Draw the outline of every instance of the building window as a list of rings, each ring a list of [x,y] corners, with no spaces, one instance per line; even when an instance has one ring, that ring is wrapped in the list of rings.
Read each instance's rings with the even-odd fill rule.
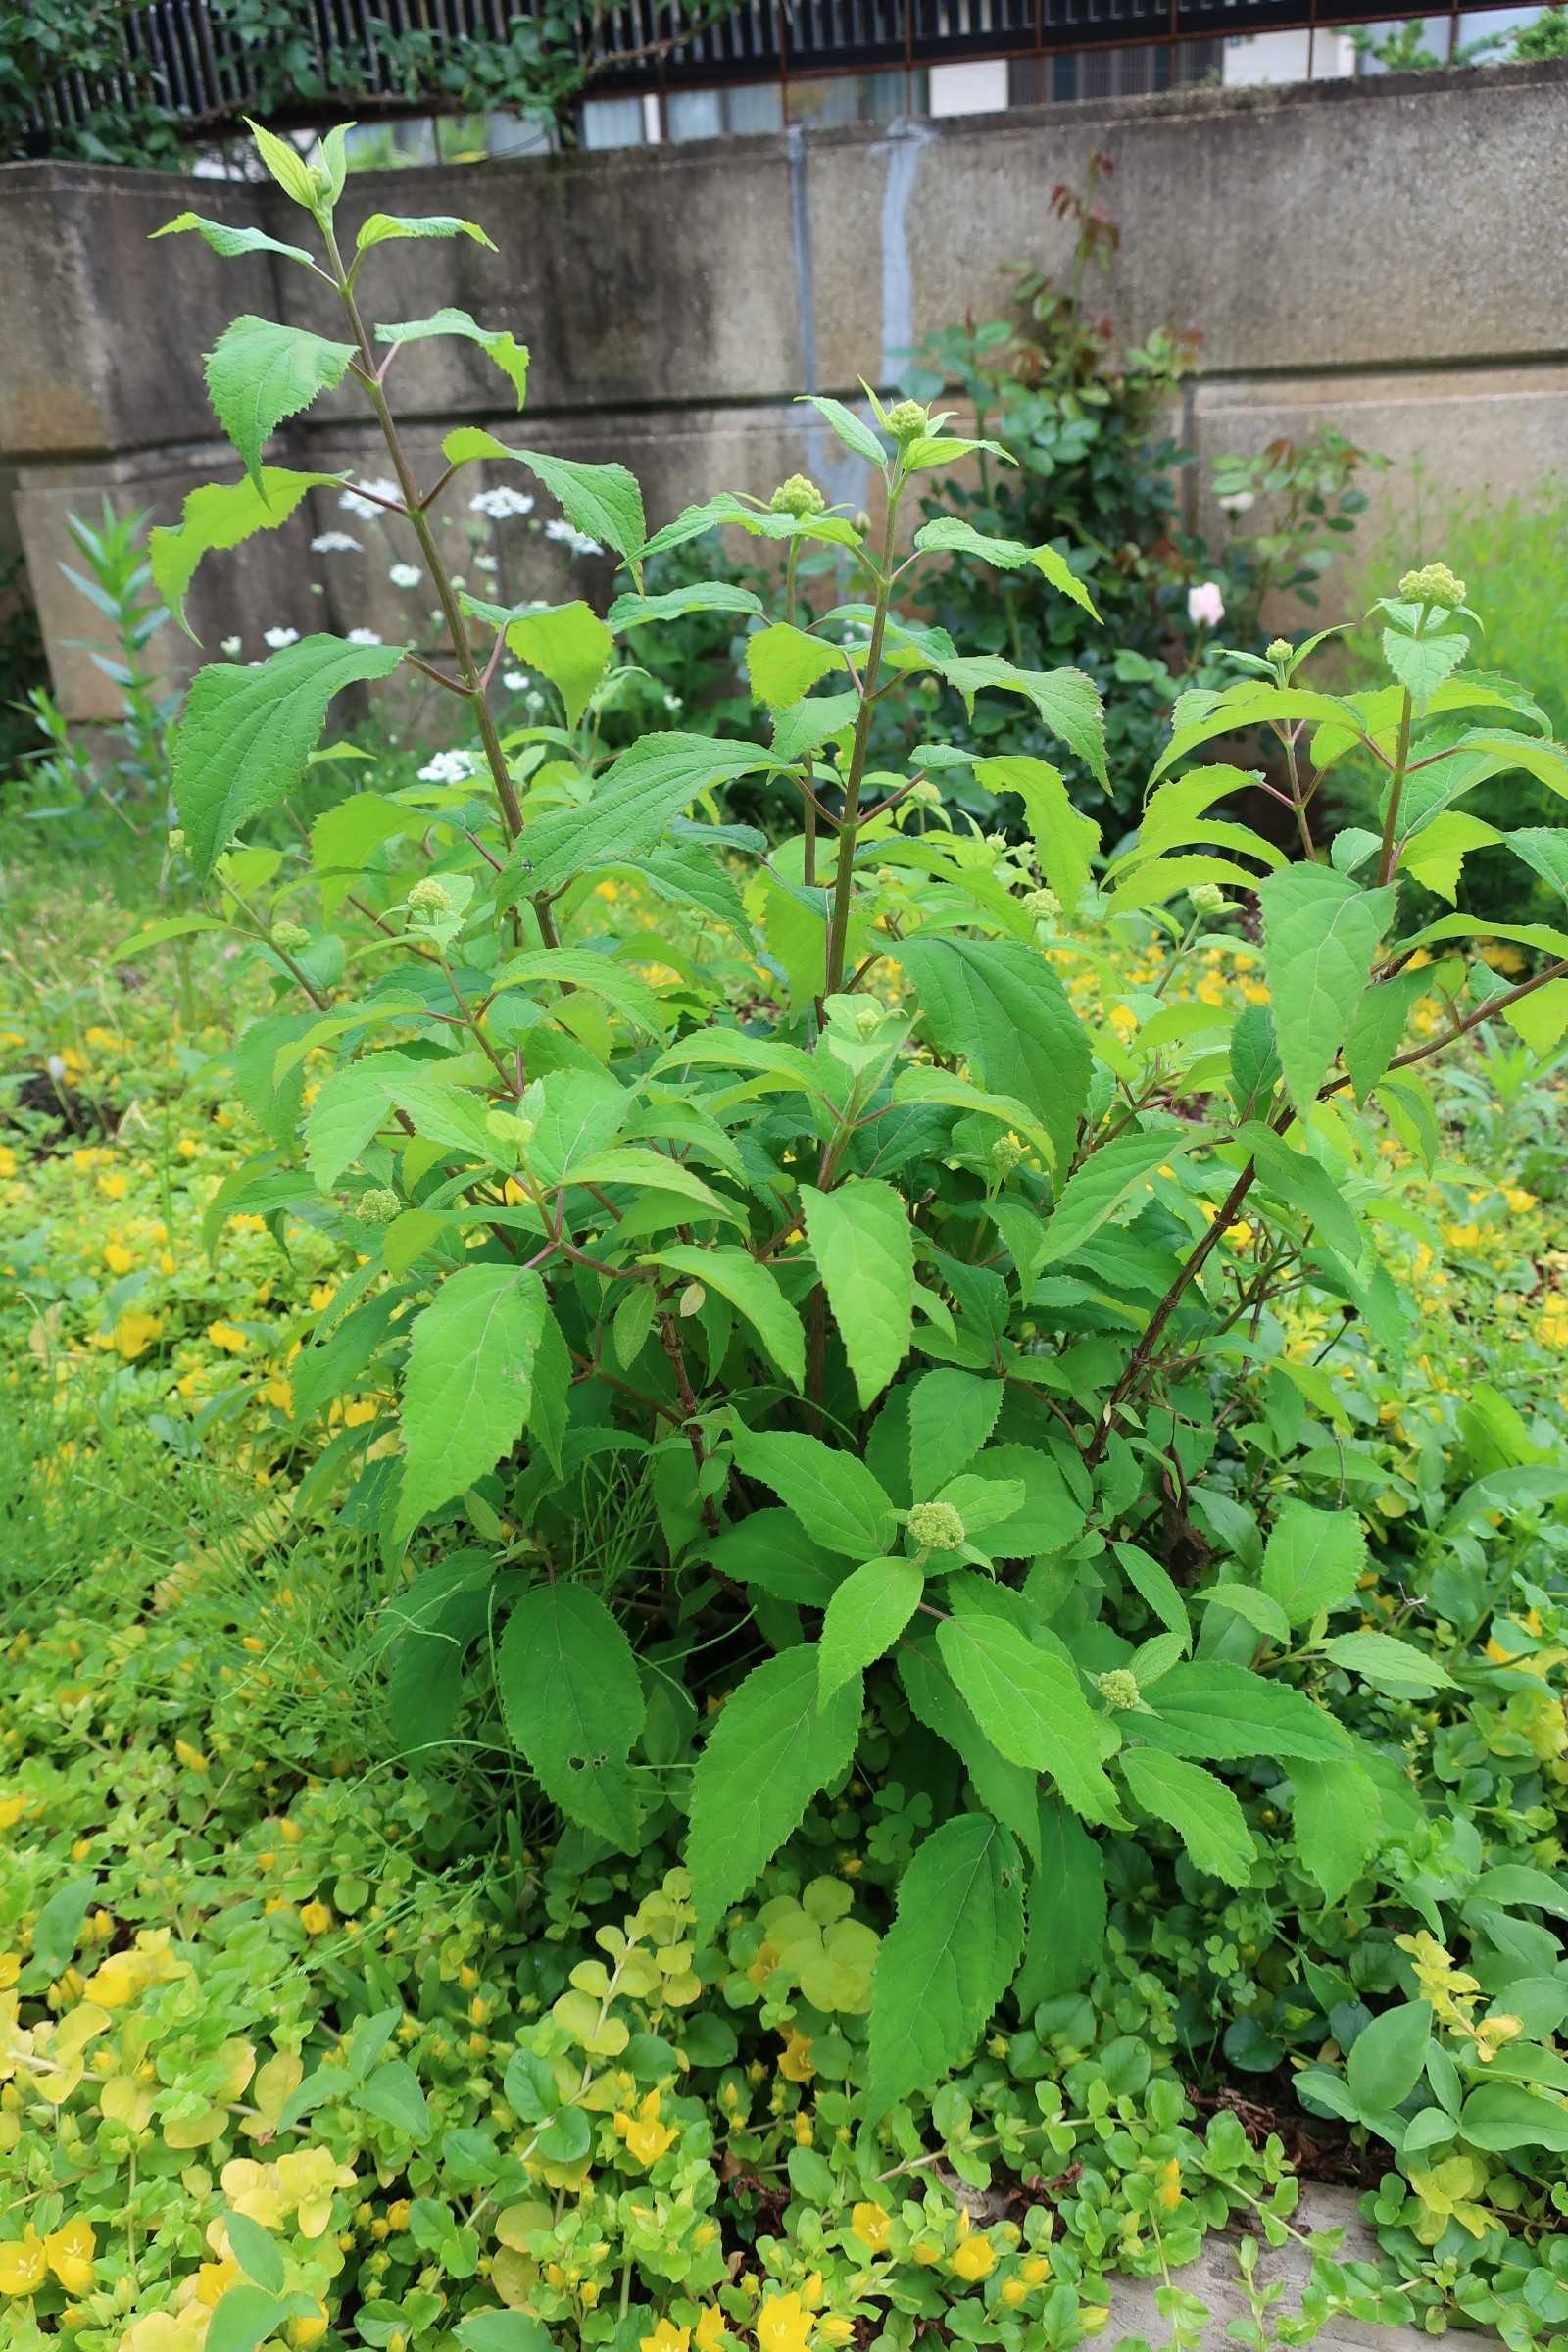
[[[1223,69],[1223,43],[1218,40],[1134,43],[1114,48],[1059,52],[1010,61],[1008,69],[1008,104],[1019,106],[1116,96],[1141,95],[1221,81]]]
[[[669,92],[664,103],[668,137],[673,140],[696,140],[778,132],[784,125],[782,85],[772,82],[705,90],[678,90]]]

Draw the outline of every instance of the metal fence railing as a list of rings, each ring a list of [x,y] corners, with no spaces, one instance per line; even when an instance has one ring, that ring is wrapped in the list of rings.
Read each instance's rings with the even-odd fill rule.
[[[1020,58],[1158,40],[1177,42],[1289,29],[1321,30],[1424,14],[1457,31],[1458,10],[1392,0],[742,0],[683,6],[683,0],[585,0],[571,38],[597,91],[667,90],[905,69],[960,59]],[[210,0],[151,0],[125,14],[123,75],[65,74],[38,96],[35,118],[39,148],[90,118],[96,105],[151,86],[196,138],[227,132],[257,102],[248,50]],[[443,111],[439,95],[407,98],[378,28],[395,41],[413,33],[439,43],[504,38],[541,0],[300,0],[290,36],[309,65],[293,76],[297,87],[316,81],[332,96],[291,109],[296,124],[337,119],[349,101],[387,116]],[[1508,0],[1466,0],[1466,9],[1505,4]]]

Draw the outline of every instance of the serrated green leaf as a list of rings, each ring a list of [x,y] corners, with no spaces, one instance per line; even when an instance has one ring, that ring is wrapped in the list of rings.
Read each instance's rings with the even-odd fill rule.
[[[1003,1757],[989,1740],[943,1664],[934,1641],[912,1639],[900,1643],[897,1655],[898,1673],[914,1717],[952,1749],[966,1771],[983,1808],[1009,1829],[1033,1861],[1039,1861],[1042,1811],[1037,1774]]]
[[[1361,1260],[1364,1239],[1356,1217],[1328,1168],[1308,1153],[1289,1146],[1265,1124],[1253,1120],[1242,1126],[1238,1139],[1252,1156],[1263,1191],[1305,1216],[1353,1273]]]
[[[756,594],[730,582],[719,580],[697,580],[655,596],[625,592],[612,603],[606,617],[610,629],[618,633],[652,623],[684,617],[695,612],[719,612],[754,616],[765,610]]]
[[[913,1615],[923,1589],[923,1572],[909,1556],[894,1555],[869,1560],[852,1572],[835,1590],[825,1614],[818,1652],[819,1687],[824,1704],[845,1681],[865,1669],[888,1650]]]
[[[942,516],[924,524],[915,535],[914,546],[922,552],[951,551],[972,555],[998,568],[1013,571],[1033,564],[1052,587],[1068,597],[1097,621],[1101,618],[1085,584],[1072,571],[1065,559],[1051,545],[1030,546],[1022,542],[987,536],[959,517]]]
[[[178,526],[154,528],[148,541],[148,562],[156,586],[178,625],[194,638],[184,615],[184,598],[201,561],[207,553],[232,548],[257,530],[274,528],[286,520],[312,488],[335,486],[346,477],[334,474],[293,472],[285,468],[262,466],[257,480],[248,477],[234,484],[207,484],[186,494]]]
[[[743,1474],[767,1486],[801,1522],[817,1544],[860,1561],[890,1553],[899,1527],[894,1507],[875,1476],[857,1455],[833,1447],[800,1432],[736,1430],[734,1441],[735,1461]]]
[[[198,232],[211,249],[223,258],[234,258],[260,252],[271,253],[309,268],[316,267],[312,256],[305,249],[275,239],[255,227],[238,227],[201,216],[191,211],[184,211],[160,228],[150,232],[149,241],[187,231]]]
[[[806,1362],[805,1331],[798,1313],[787,1299],[774,1274],[746,1249],[728,1245],[711,1248],[676,1244],[643,1261],[711,1287],[743,1315],[760,1337],[768,1355],[791,1386],[799,1392],[804,1386]]]
[[[1275,1038],[1287,1087],[1298,1110],[1308,1109],[1359,1009],[1378,944],[1394,915],[1397,897],[1392,888],[1368,890],[1326,867],[1297,863],[1267,878],[1258,888],[1264,927],[1265,974],[1270,993]]]
[[[337,387],[355,355],[355,347],[251,315],[241,315],[225,329],[204,363],[210,398],[220,427],[238,452],[253,483],[262,488],[261,450],[279,423],[308,408],[320,392]]]
[[[586,603],[578,601],[510,621],[505,634],[510,651],[544,675],[561,693],[567,728],[575,729],[590,698],[605,673],[612,648],[612,632]]]
[[[748,637],[745,650],[746,666],[755,696],[772,710],[784,710],[799,703],[820,679],[833,670],[844,670],[845,649],[782,621]]]
[[[507,1620],[497,1654],[496,1680],[507,1729],[547,1793],[569,1819],[582,1824],[624,1851],[637,1851],[638,1828],[628,1758],[645,1721],[645,1698],[628,1637],[600,1596],[581,1582],[559,1577],[532,1587],[519,1597]]]
[[[442,240],[466,236],[493,253],[498,250],[482,226],[459,217],[446,215],[405,217],[376,212],[367,217],[356,235],[356,251],[363,254],[385,242],[397,240]]]
[[[1327,1905],[1340,1905],[1381,1841],[1383,1831],[1381,1804],[1375,1784],[1356,1762],[1346,1757],[1331,1764],[1296,1759],[1289,1768],[1293,1790],[1292,1809],[1297,1847],[1303,1864],[1320,1888]]]
[[[1108,1911],[1102,1850],[1069,1808],[1054,1797],[1042,1795],[1039,1800],[1040,1858],[1030,1889],[1026,1945],[1014,1991],[1025,2016],[1041,2001],[1083,1988],[1102,1954]]]
[[[1005,1759],[1054,1776],[1062,1797],[1087,1819],[1119,1827],[1121,1819],[1114,1788],[1100,1764],[1100,1725],[1081,1690],[1074,1670],[1061,1655],[1037,1647],[1017,1626],[980,1605],[966,1606],[965,1582],[956,1578],[949,1587],[956,1614],[937,1626],[939,1652],[986,1735]]]
[[[1143,1809],[1175,1829],[1196,1867],[1238,1888],[1247,1885],[1257,1852],[1239,1802],[1228,1787],[1198,1764],[1150,1749],[1129,1748],[1120,1757],[1123,1774],[1133,1797]]]
[[[812,406],[831,427],[839,439],[856,455],[880,469],[885,466],[887,451],[870,426],[834,397],[803,394],[798,401]]]
[[[642,496],[634,475],[619,463],[596,464],[569,460],[539,451],[512,449],[483,428],[463,427],[446,435],[441,446],[450,464],[459,465],[478,459],[511,460],[525,466],[557,500],[571,526],[627,559],[636,570],[646,533]]]
[[[1366,1566],[1366,1545],[1358,1515],[1353,1510],[1326,1511],[1293,1499],[1283,1505],[1265,1545],[1260,1578],[1262,1591],[1279,1605],[1292,1626],[1300,1626],[1349,1600]]]
[[[506,866],[502,887],[518,896],[555,891],[586,868],[644,856],[661,844],[669,822],[700,795],[746,773],[774,769],[784,764],[765,749],[751,743],[672,732],[643,737],[621,754],[598,780],[593,799],[584,806],[554,810],[527,823]]]
[[[1452,1687],[1452,1679],[1444,1666],[1424,1651],[1394,1637],[1374,1631],[1355,1631],[1339,1636],[1324,1644],[1324,1653],[1337,1664],[1395,1696],[1406,1698],[1425,1696],[1436,1690]]]
[[[1172,1667],[1155,1686],[1148,1703],[1152,1712],[1137,1716],[1138,1739],[1171,1753],[1200,1760],[1228,1760],[1259,1755],[1335,1762],[1349,1753],[1348,1738],[1335,1720],[1298,1690],[1235,1665],[1210,1661],[1191,1661]]]
[[[801,1188],[808,1237],[863,1408],[891,1382],[909,1351],[914,1287],[913,1234],[906,1201],[896,1188],[878,1179],[851,1178],[829,1193],[805,1184]]]
[[[1051,1265],[1069,1257],[1104,1225],[1138,1212],[1148,1195],[1149,1180],[1161,1165],[1173,1163],[1202,1139],[1200,1132],[1163,1128],[1151,1132],[1127,1131],[1091,1153],[1069,1178],[1046,1225],[1043,1238],[1042,1264]]]
[[[1469,650],[1469,641],[1463,633],[1452,632],[1417,637],[1387,627],[1382,632],[1383,654],[1393,674],[1410,694],[1416,710],[1424,710],[1438,690],[1464,660]]]
[[[462,1267],[444,1279],[432,1302],[414,1320],[403,1383],[401,1415],[406,1460],[393,1535],[402,1542],[422,1517],[458,1495],[490,1471],[526,1427],[532,1401],[532,1374],[547,1312],[544,1288],[537,1273],[510,1264],[479,1263]]]
[[[912,1494],[916,1499],[929,1499],[970,1463],[993,1433],[1003,1403],[1004,1383],[956,1370],[942,1369],[926,1373],[909,1392],[909,1456]]]
[[[190,856],[203,877],[245,820],[282,803],[301,781],[332,698],[349,685],[389,676],[403,659],[402,647],[353,645],[330,634],[304,638],[254,666],[209,664],[196,674],[175,738],[172,762],[174,799]]]
[[[956,658],[929,664],[962,695],[971,711],[976,693],[987,687],[1019,695],[1031,704],[1046,730],[1070,749],[1102,786],[1108,787],[1104,741],[1103,710],[1098,688],[1086,672],[1071,667],[1043,672],[1025,671],[997,656]]]
[[[872,2122],[903,2097],[931,2088],[967,2056],[1014,1976],[1023,1942],[1023,1875],[1017,1848],[1008,1832],[983,1815],[966,1815],[946,1823],[922,1841],[901,1878],[896,1921],[882,1941],[874,1972],[865,2111]]]
[[[1048,761],[1021,756],[1009,756],[976,762],[975,779],[995,794],[1013,793],[1023,802],[1025,821],[1047,882],[1069,915],[1076,909],[1090,878],[1093,858],[1100,848],[1100,826],[1075,807],[1059,771]]]
[[[941,1053],[966,1056],[988,1090],[1018,1099],[1050,1135],[1059,1167],[1070,1161],[1088,1092],[1093,1057],[1089,1040],[1057,976],[1040,954],[1017,943],[917,936],[896,942],[888,950],[907,970],[933,1042]]]
[[[441,336],[453,336],[475,343],[514,387],[518,412],[524,407],[529,360],[528,348],[517,343],[509,330],[485,330],[466,311],[446,306],[425,318],[409,322],[380,324],[375,329],[376,340],[396,348]]]
[[[859,1675],[854,1674],[820,1705],[815,1646],[802,1642],[755,1667],[715,1719],[695,1768],[686,1854],[701,1933],[710,1935],[726,1906],[747,1892],[764,1866],[799,1825],[810,1800],[848,1769],[858,1740],[863,1705]]]

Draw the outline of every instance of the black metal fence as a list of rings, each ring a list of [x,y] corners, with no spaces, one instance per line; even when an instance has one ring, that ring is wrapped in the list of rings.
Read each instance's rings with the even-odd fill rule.
[[[613,0],[580,9],[571,37],[598,91],[670,90],[897,70],[968,59],[1018,59],[1157,41],[1204,40],[1287,29],[1321,30],[1424,14],[1438,18],[1437,48],[1457,32],[1458,12],[1381,0],[738,0],[687,10],[679,0]],[[291,38],[307,67],[292,76],[298,88],[317,80],[331,96],[292,107],[295,123],[338,120],[348,98],[384,116],[444,111],[438,93],[411,100],[399,86],[389,50],[410,34],[438,43],[506,39],[519,19],[533,17],[539,0],[300,0]],[[125,18],[126,69],[119,94],[114,75],[66,74],[39,96],[35,119],[41,147],[84,121],[106,100],[150,86],[196,137],[233,129],[257,102],[247,50],[209,0],[152,0]],[[1467,0],[1467,7],[1506,5],[1506,0]]]

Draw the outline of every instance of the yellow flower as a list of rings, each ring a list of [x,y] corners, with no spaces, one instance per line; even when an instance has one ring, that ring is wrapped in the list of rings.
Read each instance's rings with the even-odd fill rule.
[[[0,2294],[18,2297],[31,2296],[46,2281],[49,2266],[46,2245],[29,2222],[21,2239],[0,2244]]]
[[[296,2316],[288,2323],[287,2339],[291,2347],[295,2347],[297,2352],[309,2352],[309,2348],[320,2342],[328,2330],[329,2321],[324,2309],[318,2307],[317,2314]]]
[[[74,2296],[88,2292],[94,2283],[95,2234],[89,2222],[78,2216],[47,2236],[44,2245],[49,2267],[67,2292]]]
[[[1568,1296],[1548,1298],[1543,1311],[1538,1329],[1538,1336],[1543,1346],[1554,1348],[1568,1348]]]
[[[1504,1188],[1502,1197],[1508,1209],[1516,1215],[1526,1214],[1537,1205],[1537,1196],[1523,1188],[1517,1186]]]
[[[785,2049],[778,2062],[778,2072],[786,2079],[801,2084],[813,2080],[816,2070],[810,2056],[811,2039],[793,2027],[787,2036]]]
[[[1173,2211],[1179,2206],[1181,2198],[1181,2167],[1178,2159],[1172,2157],[1160,2168],[1157,2200],[1162,2210]]]
[[[24,1794],[0,1799],[0,1831],[8,1830],[16,1825],[27,1810],[28,1798]]]
[[[855,2205],[852,2211],[852,2225],[856,2234],[875,2257],[886,2250],[892,2236],[892,2217],[883,2207],[871,2202],[862,2202]]]
[[[237,1353],[246,1350],[250,1344],[248,1337],[233,1325],[219,1319],[208,1326],[207,1337],[214,1346],[228,1352]]]
[[[664,2154],[678,2135],[674,2129],[661,2122],[662,2095],[657,2090],[648,2092],[639,2104],[634,2115],[616,2112],[612,2126],[625,2142],[629,2153],[643,2166],[652,2166]]]
[[[105,1197],[113,1200],[119,1200],[124,1198],[127,1188],[127,1180],[124,1174],[119,1171],[111,1171],[98,1177],[98,1188]]]
[[[110,1270],[119,1277],[130,1272],[134,1264],[133,1254],[122,1244],[112,1240],[104,1246],[103,1257]]]
[[[1014,2308],[1021,2304],[1027,2297],[1029,2290],[1028,2286],[1021,2277],[1015,2277],[1004,2281],[1000,2290],[1000,2299],[1007,2307]]]
[[[1254,1237],[1253,1226],[1244,1218],[1226,1227],[1224,1233],[1224,1239],[1238,1249],[1244,1249],[1250,1246]]]
[[[1448,1225],[1444,1228],[1444,1240],[1450,1249],[1461,1251],[1473,1250],[1481,1246],[1483,1239],[1483,1228],[1478,1224],[1472,1222]]]
[[[176,1759],[187,1770],[202,1776],[210,1771],[209,1761],[204,1754],[182,1739],[176,1739],[174,1744]]]
[[[798,2293],[790,2292],[765,2299],[755,2324],[759,2352],[805,2352],[812,2328],[812,2314],[804,2306]]]
[[[639,2338],[640,2352],[688,2352],[691,2338],[691,2328],[677,2328],[665,2317],[661,2317],[652,2332]]]
[[[949,2267],[954,2275],[969,2282],[977,2282],[989,2276],[996,2264],[996,2251],[989,2239],[982,2235],[970,2235],[963,2238],[950,2259]]]
[[[1034,2287],[1043,2283],[1051,2277],[1051,2265],[1049,2255],[1037,2254],[1026,2259],[1020,2266],[1020,2274],[1029,2286]]]
[[[723,2352],[727,2339],[723,2311],[716,2305],[709,2305],[702,2308],[695,2331],[697,2352]]]
[[[314,1936],[326,1933],[332,1925],[332,1914],[328,1906],[318,1899],[314,1899],[301,1906],[299,1915],[301,1923],[308,1935]]]
[[[818,2332],[825,2343],[835,2346],[845,2346],[853,2340],[856,2334],[856,2323],[845,2316],[829,2315],[818,2322]]]
[[[113,1328],[111,1343],[125,1361],[133,1360],[161,1336],[164,1327],[162,1318],[144,1310],[132,1309],[122,1315]]]

